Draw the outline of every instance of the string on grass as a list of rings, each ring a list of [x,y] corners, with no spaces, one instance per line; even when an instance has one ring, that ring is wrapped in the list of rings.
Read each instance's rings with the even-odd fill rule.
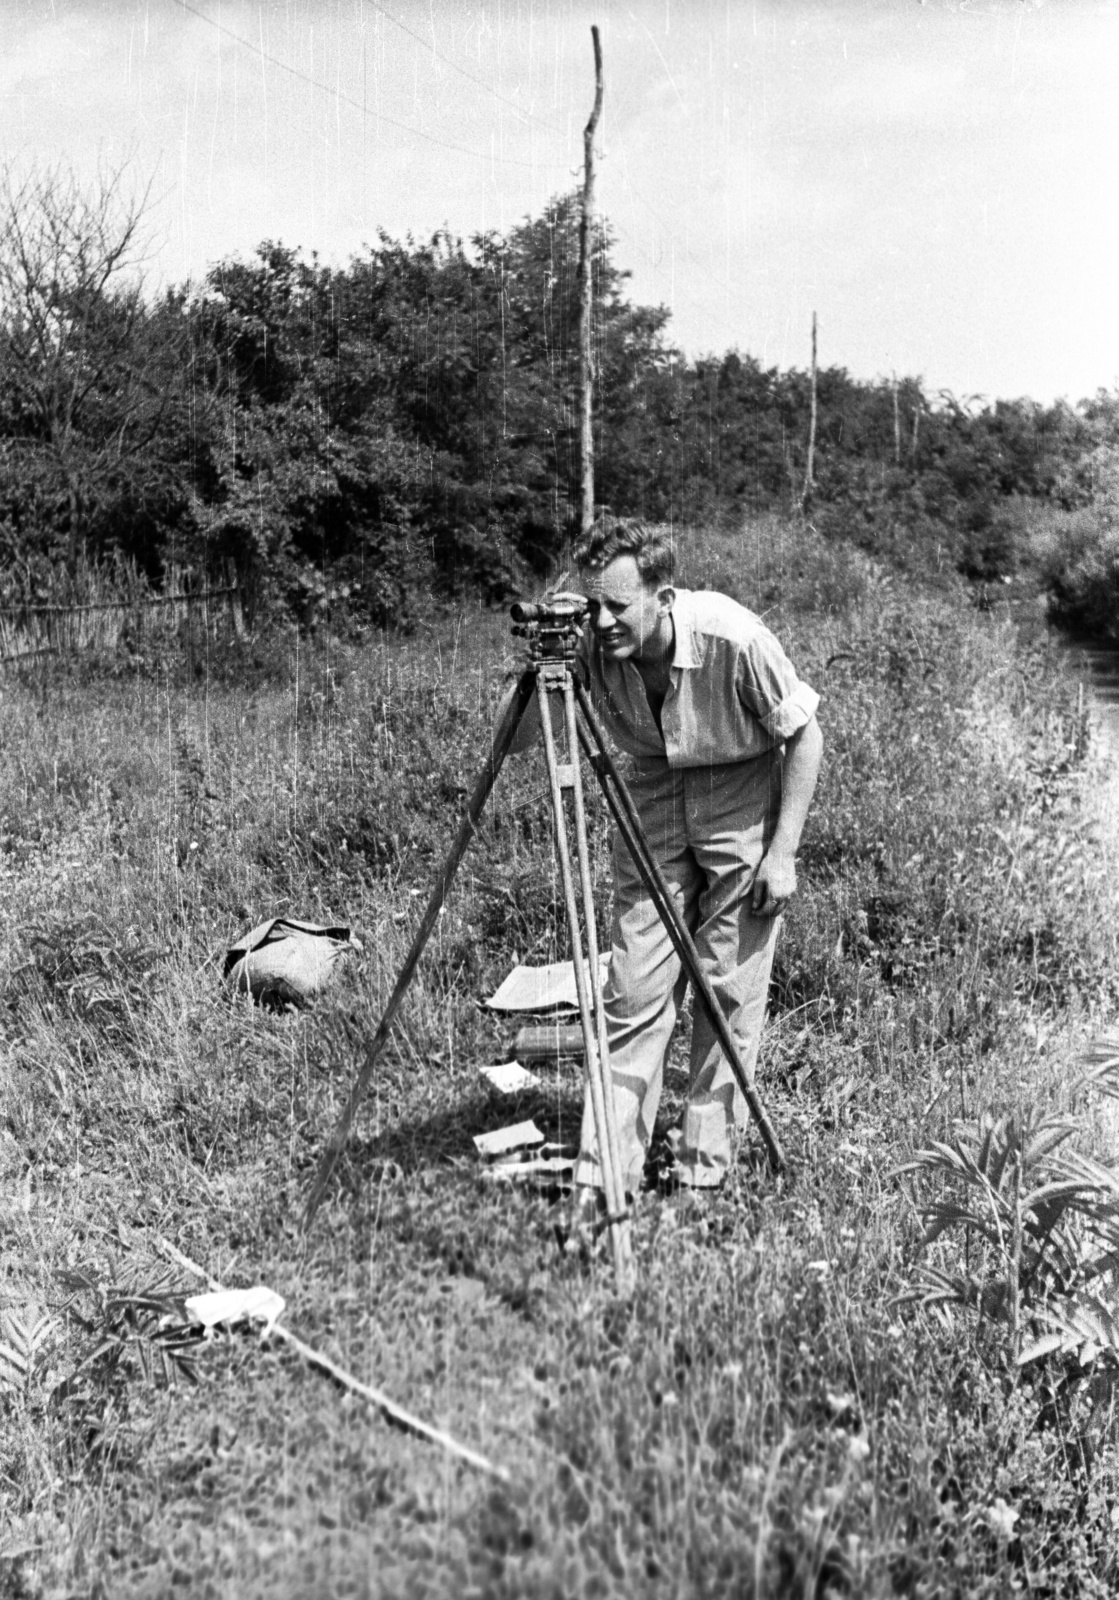
[[[435,1427],[398,1405],[381,1391],[364,1383],[342,1368],[330,1358],[307,1344],[286,1327],[275,1322],[271,1327],[271,1335],[282,1340],[312,1367],[324,1373],[344,1388],[366,1399],[377,1408],[388,1421],[437,1445],[474,1468],[506,1484],[511,1481],[508,1471],[457,1440],[446,1431]],[[155,1243],[163,1254],[206,1284],[215,1293],[225,1292],[225,1287],[161,1235],[156,1234]]]

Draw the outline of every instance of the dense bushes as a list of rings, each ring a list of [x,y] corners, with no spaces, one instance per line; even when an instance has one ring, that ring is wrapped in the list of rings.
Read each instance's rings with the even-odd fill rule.
[[[405,623],[432,588],[498,597],[545,569],[568,531],[576,485],[578,204],[563,196],[506,234],[377,241],[344,266],[327,266],[277,242],[264,242],[251,259],[219,262],[200,284],[145,302],[130,272],[142,207],[121,203],[119,182],[90,197],[58,173],[0,191],[0,552],[20,599],[33,591],[44,569],[124,555],[158,581],[168,566],[239,572],[251,610],[279,608],[299,621]],[[953,569],[984,581],[1007,575],[1029,552],[1020,535],[1031,508],[1079,517],[1047,568],[1059,614],[1094,628],[1112,612],[1113,561],[1092,530],[1109,496],[1119,432],[1119,399],[1104,392],[1077,407],[1002,400],[984,406],[926,394],[918,378],[860,383],[839,366],[819,372],[814,484],[804,496],[810,384],[805,372],[779,372],[738,351],[688,361],[670,344],[667,309],[630,303],[608,228],[598,234],[594,259],[596,499],[615,511],[678,524],[740,523],[742,516],[802,503],[819,532],[902,568]]]
[[[1097,511],[1083,510],[1052,519],[1040,548],[1043,575],[1050,598],[1050,612],[1054,619],[1078,635],[1119,645],[1119,525],[1111,514],[1101,517]]]

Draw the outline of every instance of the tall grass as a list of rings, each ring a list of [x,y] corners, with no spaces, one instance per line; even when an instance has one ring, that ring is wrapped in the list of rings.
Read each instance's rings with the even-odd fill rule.
[[[715,582],[765,611],[822,697],[827,761],[779,960],[759,1085],[792,1156],[788,1177],[774,1183],[747,1138],[727,1191],[693,1222],[643,1196],[635,1229],[640,1288],[628,1307],[612,1301],[609,1269],[561,1250],[554,1196],[499,1194],[477,1183],[470,1135],[521,1113],[570,1138],[578,1124],[579,1083],[561,1070],[510,1108],[481,1088],[476,1065],[506,1051],[508,1030],[477,1004],[513,961],[565,954],[542,775],[532,757],[511,762],[416,980],[333,1192],[308,1239],[297,1225],[310,1174],[382,1007],[483,747],[510,648],[503,617],[475,612],[355,651],[324,643],[230,648],[203,677],[175,670],[94,680],[55,666],[0,684],[0,909],[5,1027],[0,1045],[3,1302],[50,1316],[53,1342],[37,1382],[0,1400],[0,1592],[52,1594],[660,1596],[1111,1594],[1115,1584],[1115,1437],[1103,1426],[1087,1466],[1055,1419],[1042,1368],[1018,1374],[994,1357],[967,1312],[905,1299],[921,1257],[921,1192],[899,1170],[916,1152],[984,1115],[1064,1103],[1067,1061],[1115,1009],[1114,869],[1090,817],[1094,755],[1060,667],[950,588],[919,590],[799,530],[771,522],[738,535],[681,536],[688,583]],[[199,1387],[147,1382],[132,1346],[94,1383],[58,1388],[88,1351],[67,1270],[103,1283],[155,1281],[157,1230],[230,1283],[268,1282],[288,1299],[290,1323],[364,1377],[508,1463],[515,1488],[496,1491],[372,1418],[280,1352],[237,1339],[201,1353]],[[235,934],[273,910],[354,925],[368,956],[315,1011],[276,1018],[223,997],[216,958]],[[603,909],[609,897],[607,828],[599,816],[591,839]],[[686,1042],[675,1043],[663,1126],[679,1104]],[[1085,1126],[1090,1149],[1110,1159],[1104,1122]]]

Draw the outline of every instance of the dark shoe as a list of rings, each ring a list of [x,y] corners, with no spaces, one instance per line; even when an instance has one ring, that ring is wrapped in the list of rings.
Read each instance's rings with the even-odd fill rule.
[[[568,1216],[563,1246],[567,1254],[592,1256],[601,1246],[610,1226],[604,1190],[579,1184],[574,1190]],[[626,1208],[632,1216],[633,1198],[628,1192],[625,1197]]]
[[[723,1190],[723,1184],[711,1186],[697,1186],[690,1183],[677,1171],[670,1170],[662,1176],[658,1191],[666,1207],[683,1220],[688,1217],[704,1215],[714,1198]]]
[[[560,1231],[562,1248],[566,1254],[588,1259],[595,1254],[606,1228],[606,1206],[604,1192],[599,1188],[578,1184],[573,1190],[564,1225]]]

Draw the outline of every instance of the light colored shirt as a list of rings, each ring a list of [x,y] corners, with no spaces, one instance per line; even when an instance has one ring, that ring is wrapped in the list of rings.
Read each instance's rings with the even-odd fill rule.
[[[675,636],[669,683],[658,728],[642,680],[632,660],[605,658],[590,627],[578,646],[592,702],[618,747],[639,762],[666,762],[672,769],[748,761],[776,748],[813,719],[820,699],[814,690],[800,680],[777,639],[755,614],[718,592],[677,590],[672,612]]]

